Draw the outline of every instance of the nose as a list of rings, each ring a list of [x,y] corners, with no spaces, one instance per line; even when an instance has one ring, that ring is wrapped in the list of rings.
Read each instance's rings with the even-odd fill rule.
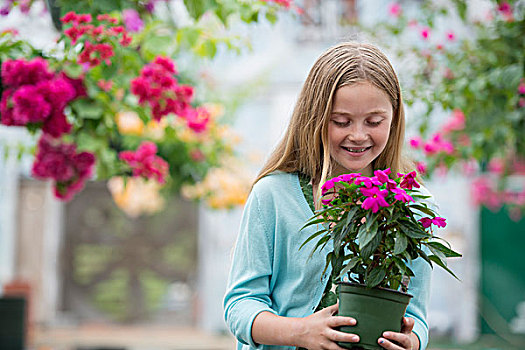
[[[347,136],[348,140],[354,143],[359,144],[367,141],[368,136],[364,126],[358,123],[354,123],[351,127]]]

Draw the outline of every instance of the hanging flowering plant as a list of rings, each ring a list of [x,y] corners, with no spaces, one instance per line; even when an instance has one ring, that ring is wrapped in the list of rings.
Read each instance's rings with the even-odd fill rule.
[[[329,180],[321,186],[323,207],[304,227],[320,225],[321,229],[309,237],[301,247],[313,240],[318,240],[311,254],[329,244],[333,244],[333,250],[328,253],[325,268],[332,267],[331,283],[336,283],[345,277],[352,282],[363,284],[370,288],[381,287],[407,292],[407,278],[413,277],[414,273],[410,268],[410,262],[420,257],[431,265],[436,264],[455,276],[447,266],[446,258],[462,256],[451,249],[449,244],[441,238],[433,234],[434,227],[446,227],[446,220],[438,215],[424,200],[430,197],[420,192],[420,185],[416,180],[416,173],[399,174],[395,177],[389,177],[390,169],[375,171],[373,177],[363,176],[359,173],[344,174]],[[323,298],[324,306],[333,304],[335,296],[334,292],[328,292]]]
[[[183,185],[191,185],[204,179],[208,170],[219,165],[221,158],[233,156],[233,146],[222,130],[227,127],[201,101],[203,94],[199,93],[195,79],[181,72],[171,57],[175,55],[213,57],[220,42],[236,50],[238,44],[224,36],[218,37],[204,33],[209,30],[200,20],[204,13],[209,11],[226,24],[231,12],[223,13],[220,6],[208,8],[204,3],[192,1],[186,4],[189,13],[196,21],[186,26],[175,28],[164,21],[153,21],[152,9],[140,2],[126,9],[119,9],[117,2],[111,2],[115,10],[123,10],[121,14],[107,15],[96,8],[90,9],[96,14],[69,12],[60,18],[59,27],[62,31],[55,48],[49,52],[38,51],[22,40],[17,39],[14,30],[0,34],[1,81],[0,123],[6,126],[24,127],[40,139],[37,143],[32,171],[36,178],[53,180],[55,194],[59,199],[68,200],[82,189],[86,181],[94,176],[98,179],[132,176],[156,181],[172,192],[178,192]],[[286,4],[268,4],[262,2],[251,4],[235,2],[236,6],[249,16],[242,19],[247,22],[257,21],[257,15],[261,12],[271,16]],[[83,6],[81,2],[62,1],[62,10]],[[1,14],[6,15],[16,3],[9,3]],[[23,9],[26,13],[34,2],[28,2]]]
[[[525,208],[525,184],[523,180],[525,159],[525,63],[523,53],[525,49],[525,7],[523,1],[489,1],[480,6],[475,2],[457,0],[443,3],[432,1],[424,1],[417,5],[418,11],[405,10],[399,2],[392,2],[388,8],[389,19],[380,25],[374,26],[370,33],[378,38],[390,38],[381,42],[390,47],[402,63],[400,67],[410,67],[399,75],[407,79],[403,83],[406,89],[405,97],[418,116],[409,122],[414,123],[421,136],[416,136],[410,141],[415,157],[419,159],[419,170],[429,175],[446,173],[450,168],[462,171],[470,178],[480,178],[472,183],[473,197],[477,204],[485,205],[495,211],[505,204],[512,218],[518,221]]]

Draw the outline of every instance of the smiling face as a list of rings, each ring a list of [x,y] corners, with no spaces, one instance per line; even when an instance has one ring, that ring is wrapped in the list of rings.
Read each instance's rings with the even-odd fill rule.
[[[385,149],[390,133],[390,129],[393,117],[393,108],[389,98],[385,92],[368,82],[362,82],[343,86],[336,91],[334,99],[328,127],[328,136],[331,158],[335,162],[332,176],[352,172],[360,172],[364,175],[372,175],[372,163],[381,153]]]

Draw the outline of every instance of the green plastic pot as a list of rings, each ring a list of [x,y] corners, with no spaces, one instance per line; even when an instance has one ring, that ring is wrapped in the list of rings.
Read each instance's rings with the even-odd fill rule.
[[[351,333],[359,335],[360,339],[359,343],[347,343],[343,342],[339,343],[340,346],[349,349],[383,349],[377,342],[384,331],[389,331],[400,332],[402,324],[402,319],[412,295],[391,289],[381,288],[368,288],[363,285],[344,282],[339,284],[339,308],[338,315],[352,317],[357,320],[356,326],[349,326],[341,327],[340,330],[347,333]]]

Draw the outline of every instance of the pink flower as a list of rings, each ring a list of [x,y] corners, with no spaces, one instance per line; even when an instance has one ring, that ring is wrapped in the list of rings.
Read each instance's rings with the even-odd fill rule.
[[[43,132],[51,135],[54,137],[59,137],[63,134],[68,134],[71,130],[72,126],[67,120],[66,116],[62,110],[55,110],[49,118],[45,122],[42,128]]]
[[[417,221],[421,222],[422,225],[425,229],[430,227],[432,223],[432,221],[431,219],[427,217],[424,217],[422,218]]]
[[[200,133],[206,130],[208,124],[210,119],[210,114],[205,108],[201,107],[193,110],[190,114],[186,116],[186,120],[189,128],[195,132]]]
[[[430,28],[426,27],[425,27],[420,30],[420,34],[423,39],[426,40],[429,38],[430,34]]]
[[[57,198],[65,200],[71,199],[75,193],[79,192],[83,188],[84,184],[92,175],[93,168],[95,163],[95,158],[93,154],[88,152],[77,153],[75,145],[61,143],[45,134],[43,134],[39,141],[35,158],[32,169],[33,176],[40,179],[52,179],[54,182],[54,191]]]
[[[133,176],[142,176],[148,178],[155,178],[160,183],[164,183],[169,171],[168,163],[156,155],[157,151],[157,147],[155,143],[149,141],[145,141],[141,143],[136,152],[130,151],[123,151],[119,153],[119,158],[127,163],[132,168]]]
[[[465,128],[465,117],[464,113],[460,110],[459,109],[455,109],[451,118],[449,118],[445,124],[442,129],[444,134],[446,134],[452,131],[461,130]]]
[[[426,174],[427,170],[427,165],[423,162],[416,162],[416,168],[417,172],[423,175]]]
[[[130,32],[139,32],[144,28],[144,24],[139,15],[137,11],[133,9],[126,9],[122,11],[123,19],[125,25],[127,30]]]
[[[525,98],[521,97],[518,102],[518,106],[521,107],[525,107]]]
[[[419,148],[421,145],[423,141],[422,141],[421,137],[417,136],[413,138],[409,141],[411,147],[415,149]]]
[[[11,60],[7,60],[2,63],[1,71],[2,83],[4,87],[9,87],[16,88],[25,85],[34,85],[41,81],[50,79],[54,76],[48,69],[47,61],[41,58],[36,58],[29,61],[23,59]]]
[[[380,190],[376,186],[371,188],[361,188],[361,192],[367,197],[362,204],[362,208],[367,210],[371,209],[373,213],[376,213],[380,207],[387,207],[390,205],[386,202],[385,198],[388,194],[388,190]]]
[[[448,40],[450,41],[454,41],[456,37],[454,32],[452,31],[448,31],[446,34]]]
[[[525,94],[525,83],[522,78],[518,87],[518,93],[521,94]]]
[[[46,101],[43,95],[39,93],[37,87],[30,85],[24,85],[15,91],[12,97],[13,108],[13,112],[12,116],[15,123],[14,125],[25,125],[29,123],[36,123],[45,121],[48,116],[50,115],[52,106]]]
[[[400,188],[391,188],[393,189],[389,190],[395,194],[394,198],[399,201],[404,202],[402,203],[411,202],[415,200],[411,197],[411,196],[406,193],[406,191]]]
[[[402,11],[400,3],[394,2],[389,5],[389,14],[394,17],[397,18],[401,15]]]
[[[110,91],[113,85],[113,82],[111,81],[107,81],[102,79],[97,82],[97,86],[102,90],[108,92]]]
[[[504,161],[500,158],[493,158],[489,161],[488,168],[489,172],[493,174],[500,175],[502,175],[505,169],[505,165]]]
[[[375,177],[359,176],[355,178],[355,184],[366,187],[367,188],[371,188],[373,185],[380,186],[382,183]]]
[[[432,219],[432,223],[438,227],[445,227],[446,225],[446,219],[441,217],[435,217]]]
[[[389,182],[387,181],[391,180],[388,175],[391,173],[391,169],[389,168],[388,168],[383,171],[384,170],[376,170],[375,169],[374,174],[379,181],[383,184]]]
[[[322,192],[322,195],[326,194],[329,190],[333,189],[335,185],[334,179],[329,179],[323,184],[321,188]]]
[[[413,187],[420,188],[420,187],[419,183],[415,180],[416,176],[416,172],[414,171],[411,172],[403,176],[403,179],[400,184],[400,187],[406,189],[412,189]]]
[[[356,178],[361,176],[361,173],[353,173],[349,174],[343,174],[339,176],[340,180],[348,183],[352,183],[355,179]]]

